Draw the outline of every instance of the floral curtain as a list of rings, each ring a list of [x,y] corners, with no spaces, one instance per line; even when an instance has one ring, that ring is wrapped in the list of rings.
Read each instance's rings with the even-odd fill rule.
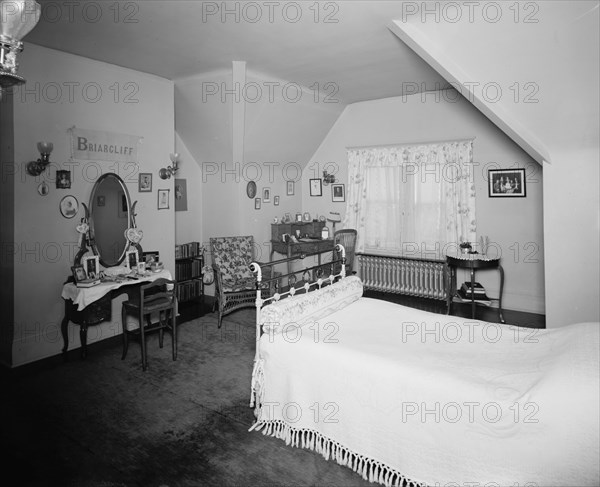
[[[430,251],[436,248],[440,252],[463,241],[476,242],[475,189],[472,164],[472,140],[425,144],[348,149],[349,173],[347,192],[347,204],[343,228],[356,228],[358,232],[357,252],[379,251],[383,253],[402,254],[409,248],[422,247]]]

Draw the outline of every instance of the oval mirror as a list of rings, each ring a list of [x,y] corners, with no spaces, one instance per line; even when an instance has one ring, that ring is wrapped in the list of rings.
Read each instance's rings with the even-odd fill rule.
[[[90,211],[89,228],[91,245],[95,254],[99,256],[100,263],[105,267],[118,266],[123,260],[129,243],[125,237],[125,232],[130,225],[130,210],[131,206],[129,193],[124,182],[117,174],[107,173],[98,178],[92,191],[89,204]]]

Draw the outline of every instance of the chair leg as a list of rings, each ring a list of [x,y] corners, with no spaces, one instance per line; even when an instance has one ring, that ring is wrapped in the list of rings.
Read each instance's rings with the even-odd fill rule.
[[[142,356],[142,367],[145,372],[147,365],[146,349],[145,328],[144,321],[144,317],[140,312],[139,318],[140,332],[140,336]]]
[[[219,308],[218,319],[218,328],[221,328],[223,315],[221,308]]]
[[[159,348],[163,348],[164,327],[166,323],[167,316],[167,312],[165,310],[164,313],[165,322],[163,324],[163,311],[159,311],[159,315],[158,318],[160,327],[159,330]]]
[[[124,360],[127,354],[128,348],[128,339],[127,324],[126,320],[127,318],[127,314],[125,308],[126,307],[122,307],[122,333],[123,345],[122,360]]]
[[[171,320],[172,342],[172,348],[173,360],[174,362],[177,358],[177,330],[176,315],[175,308],[172,308],[170,312],[171,316]]]

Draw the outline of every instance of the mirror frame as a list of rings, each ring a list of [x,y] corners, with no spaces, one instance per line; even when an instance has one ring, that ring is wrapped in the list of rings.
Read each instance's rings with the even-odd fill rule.
[[[89,244],[94,254],[99,256],[100,263],[104,268],[119,266],[123,261],[127,251],[131,248],[131,243],[123,233],[123,238],[126,242],[122,253],[117,262],[113,264],[109,264],[104,261],[96,244],[95,237],[94,207],[93,204],[94,203],[96,194],[101,183],[108,178],[113,178],[117,180],[124,192],[127,204],[127,228],[132,227],[132,207],[130,195],[126,185],[122,178],[115,173],[107,173],[100,176],[96,181],[92,190],[89,202]]]

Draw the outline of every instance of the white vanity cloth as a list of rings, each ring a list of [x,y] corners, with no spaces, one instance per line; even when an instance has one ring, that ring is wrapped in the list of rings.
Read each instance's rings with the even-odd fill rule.
[[[79,312],[89,305],[101,298],[109,292],[120,287],[135,284],[142,282],[150,282],[162,278],[171,280],[172,276],[169,270],[161,270],[160,272],[152,273],[146,276],[140,276],[138,280],[126,280],[120,283],[114,282],[103,282],[95,286],[87,288],[79,288],[73,283],[68,283],[63,286],[62,294],[62,298],[72,300],[77,306]]]

